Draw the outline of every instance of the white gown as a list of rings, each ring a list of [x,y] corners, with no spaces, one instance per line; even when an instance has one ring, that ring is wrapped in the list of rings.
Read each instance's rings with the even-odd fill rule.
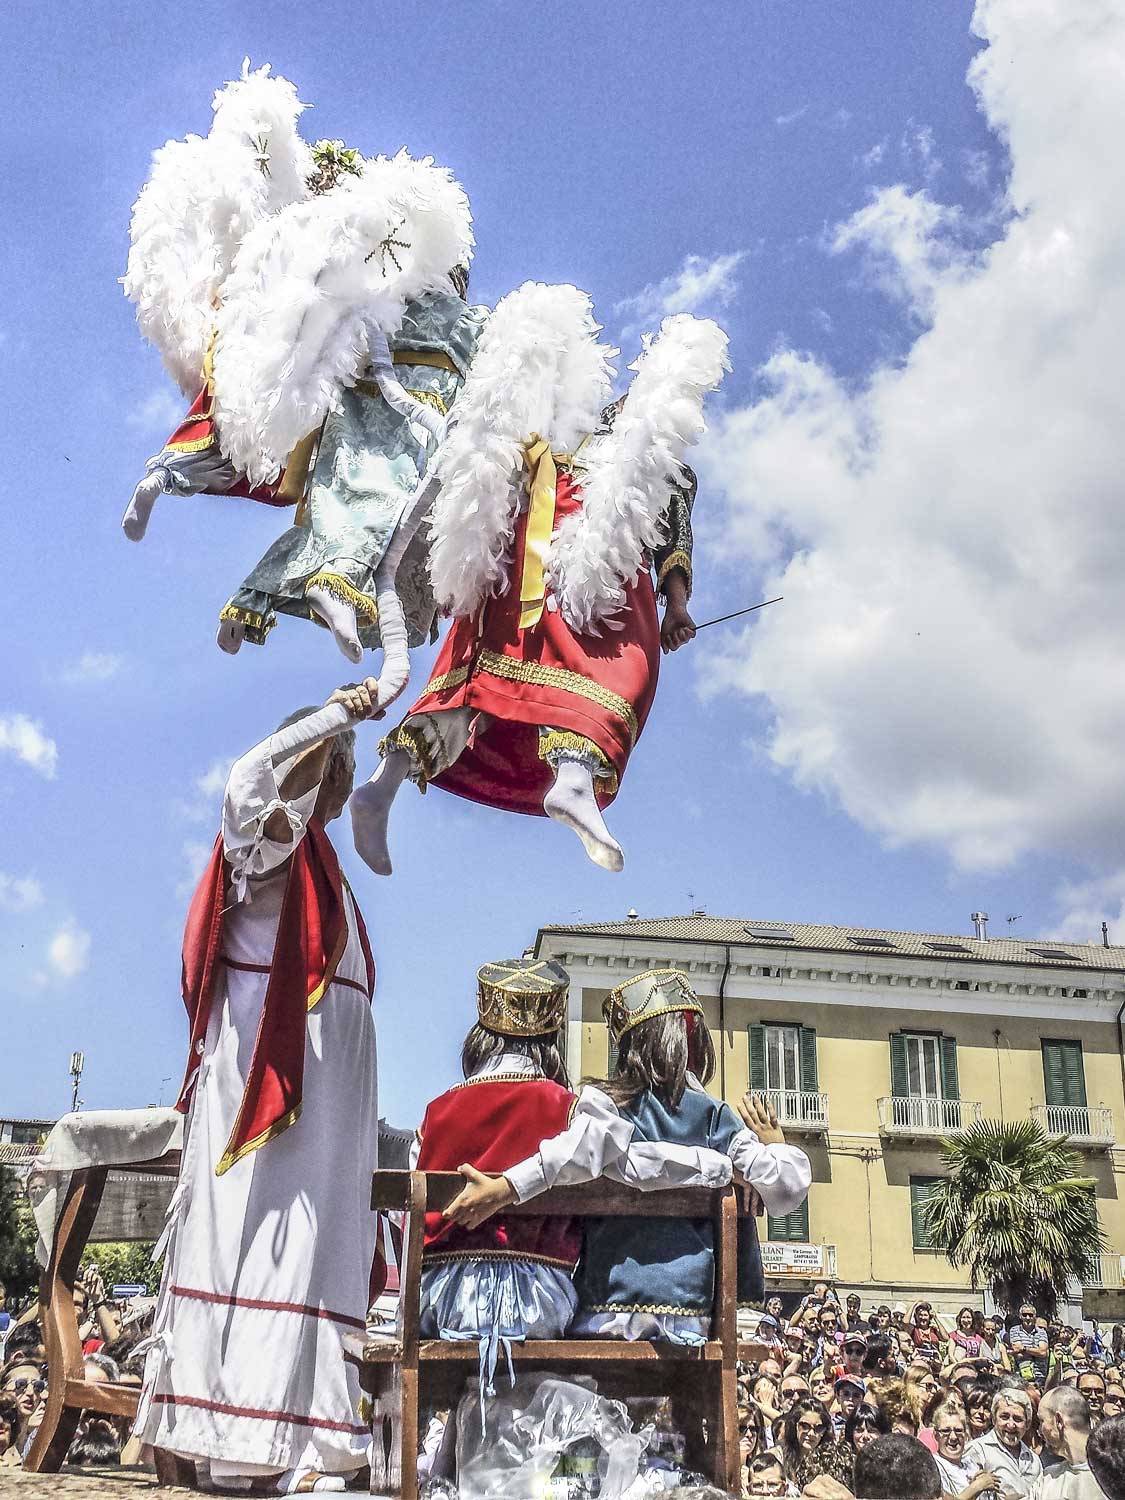
[[[147,1442],[191,1459],[208,1461],[214,1479],[297,1468],[347,1474],[368,1462],[369,1425],[361,1416],[356,1369],[342,1358],[345,1335],[363,1338],[376,1219],[369,1206],[378,1135],[375,1034],[353,896],[345,886],[349,938],[334,981],[307,1017],[302,1113],[288,1129],[217,1176],[215,1171],[238,1113],[268,981],[268,972],[221,968],[188,1121],[180,1181],[169,1217],[167,1256],[135,1431]],[[305,831],[319,788],[287,803],[278,796],[288,763],[273,767],[269,739],[237,762],[228,781],[223,817],[224,846],[233,871],[232,907],[225,914],[222,957],[268,970],[274,949],[289,855]],[[266,817],[280,806],[293,827],[293,843],[274,843],[262,833]]]

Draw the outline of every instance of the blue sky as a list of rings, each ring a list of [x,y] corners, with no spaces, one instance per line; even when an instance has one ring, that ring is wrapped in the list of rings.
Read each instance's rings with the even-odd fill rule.
[[[178,994],[179,949],[193,850],[213,836],[219,798],[209,771],[238,755],[295,705],[322,698],[350,673],[324,632],[283,621],[265,646],[228,660],[213,645],[216,612],[279,530],[278,513],[240,501],[163,499],[140,548],[123,541],[118,520],[145,460],[164,438],[175,394],[121,294],[129,212],[154,147],[208,124],[210,94],[250,56],[293,79],[308,102],[304,133],[343,138],[369,155],[405,146],[449,164],[469,190],[477,228],[473,298],[490,304],[528,277],[585,287],[612,335],[674,297],[684,275],[732,258],[701,305],[729,328],[734,366],[715,411],[753,410],[766,388],[759,368],[782,347],[807,351],[847,388],[902,364],[920,334],[919,307],[889,293],[862,253],[827,249],[833,231],[894,183],[960,208],[959,241],[966,254],[1002,234],[1008,157],[965,80],[975,51],[969,3],[624,3],[299,4],[29,6],[15,0],[0,21],[7,120],[4,301],[0,314],[0,396],[9,421],[3,484],[8,589],[0,722],[0,782],[6,834],[0,859],[0,1000],[5,1018],[0,1112],[51,1114],[67,1105],[69,1051],[86,1050],[88,1107],[168,1102],[182,1069],[186,1030]],[[659,700],[610,818],[628,858],[623,875],[598,872],[561,828],[405,789],[391,828],[396,875],[379,882],[357,862],[342,824],[336,841],[367,916],[381,970],[376,1004],[383,1111],[406,1124],[451,1075],[481,962],[520,952],[542,923],[681,913],[695,903],[716,914],[965,931],[978,905],[1029,935],[1058,921],[1058,887],[1089,873],[1071,848],[1021,850],[1001,868],[968,867],[932,836],[903,842],[826,785],[799,787],[771,748],[771,701],[717,682],[713,663],[749,653],[752,637],[714,631],[664,665]],[[733,484],[721,504],[703,487],[698,506],[698,619],[759,599],[785,559],[784,526],[768,557],[731,543]],[[377,727],[360,740],[360,771],[373,768]],[[431,657],[417,655],[416,686]]]

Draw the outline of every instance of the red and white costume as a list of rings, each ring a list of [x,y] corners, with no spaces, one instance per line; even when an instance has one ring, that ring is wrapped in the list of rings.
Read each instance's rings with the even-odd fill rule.
[[[290,800],[280,794],[289,765],[273,736],[236,762],[227,784],[221,837],[190,908],[184,948],[184,996],[191,1024],[191,1055],[180,1105],[187,1113],[183,1166],[169,1221],[167,1258],[136,1427],[146,1442],[209,1464],[213,1480],[295,1469],[347,1474],[366,1462],[369,1434],[354,1370],[343,1358],[344,1337],[365,1330],[376,1220],[368,1205],[378,1132],[375,1032],[370,1008],[376,974],[362,919],[322,826],[312,818],[319,787]],[[292,841],[276,842],[265,835],[266,820],[280,810],[290,825]]]

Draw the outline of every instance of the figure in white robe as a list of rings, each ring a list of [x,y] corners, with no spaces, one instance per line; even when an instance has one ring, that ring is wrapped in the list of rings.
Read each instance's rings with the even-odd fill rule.
[[[185,945],[185,995],[192,962],[192,922],[208,931],[204,1013],[193,1014],[193,1055],[184,1092],[187,1116],[182,1168],[167,1231],[167,1256],[135,1431],[147,1442],[193,1461],[223,1488],[336,1489],[368,1460],[369,1424],[362,1419],[356,1370],[343,1359],[346,1336],[363,1338],[377,1221],[368,1204],[378,1136],[375,1033],[370,1007],[374,970],[361,916],[322,828],[345,806],[354,774],[353,734],[323,732],[326,719],[337,732],[349,720],[334,707],[296,717],[236,762],[227,784],[220,839],[213,860],[214,902],[203,881],[192,908]],[[293,922],[298,878],[306,878],[314,911],[307,930],[334,932],[317,987],[305,994],[316,970],[313,944],[300,965],[296,1051],[279,1073],[296,1076],[297,1101],[271,1096],[269,1017],[278,989],[272,974],[293,946],[281,918]],[[371,692],[366,685],[332,694],[355,720],[371,712]]]

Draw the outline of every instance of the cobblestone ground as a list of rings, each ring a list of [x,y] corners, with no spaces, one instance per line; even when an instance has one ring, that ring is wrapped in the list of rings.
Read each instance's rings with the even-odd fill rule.
[[[66,1469],[56,1474],[36,1474],[19,1470],[0,1471],[0,1497],[4,1500],[151,1500],[189,1496],[196,1492],[180,1488],[158,1489],[155,1474],[149,1469],[109,1467],[102,1469]]]

